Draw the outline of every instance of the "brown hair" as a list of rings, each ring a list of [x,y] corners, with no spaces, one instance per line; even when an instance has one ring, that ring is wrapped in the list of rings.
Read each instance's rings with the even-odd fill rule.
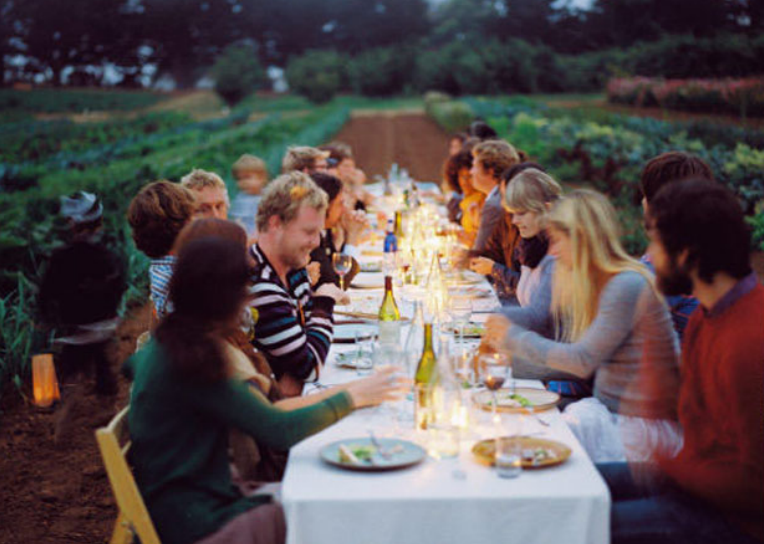
[[[283,173],[288,173],[294,171],[302,171],[306,169],[311,170],[317,158],[323,157],[325,158],[329,156],[329,153],[313,147],[303,146],[291,147],[287,150],[282,162],[282,169]]]
[[[151,183],[143,187],[130,203],[127,214],[127,218],[132,230],[132,236],[137,248],[149,257],[154,259],[163,257],[170,253],[177,237],[182,229],[195,213],[196,203],[193,193],[181,185],[164,180]]]
[[[176,245],[177,250],[181,251],[184,246],[194,240],[210,237],[231,241],[240,245],[243,251],[246,251],[247,241],[247,235],[245,230],[235,222],[216,218],[201,218],[187,224],[180,233],[177,238]]]
[[[461,195],[462,191],[459,182],[459,171],[463,169],[471,169],[473,162],[472,154],[469,151],[463,150],[448,158],[445,164],[444,174],[450,188]]]
[[[480,162],[484,169],[491,171],[494,177],[498,180],[505,171],[516,164],[522,162],[523,158],[512,145],[502,140],[487,140],[478,144],[473,148],[472,153],[475,161]]]
[[[193,169],[190,173],[182,177],[180,181],[181,185],[192,190],[200,190],[209,187],[221,189],[227,192],[227,189],[224,181],[218,174],[201,169]]]
[[[269,219],[274,215],[278,216],[282,223],[288,223],[294,220],[303,204],[324,212],[328,206],[328,196],[307,174],[297,171],[293,171],[282,175],[271,182],[265,189],[257,211],[256,219],[257,227],[260,232],[267,232]]]
[[[229,368],[223,350],[223,341],[230,327],[235,326],[235,319],[242,307],[250,273],[245,252],[238,243],[215,237],[205,237],[188,242],[180,251],[170,284],[170,297],[175,309],[160,324],[156,331],[157,339],[167,353],[170,365],[186,380],[199,383],[220,381],[229,375]]]
[[[244,174],[249,173],[260,174],[267,178],[268,174],[267,168],[265,162],[260,158],[250,154],[244,154],[233,164],[231,169],[232,175],[236,180],[240,179]]]
[[[353,154],[352,149],[348,144],[341,142],[332,142],[318,147],[318,149],[322,151],[329,152],[329,158],[335,160],[337,165],[346,159],[353,159]]]
[[[649,204],[662,187],[672,182],[686,180],[691,178],[700,179],[714,180],[714,176],[710,166],[697,156],[685,152],[671,151],[659,155],[648,161],[641,174],[640,185],[642,195]]]

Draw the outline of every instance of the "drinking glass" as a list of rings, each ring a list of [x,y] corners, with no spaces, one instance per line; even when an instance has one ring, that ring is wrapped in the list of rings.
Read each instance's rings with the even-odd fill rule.
[[[451,314],[455,323],[458,327],[460,344],[464,344],[464,328],[468,323],[472,314],[472,301],[469,297],[463,296],[453,296],[451,299]]]
[[[495,463],[498,475],[503,478],[515,478],[519,476],[522,470],[522,447],[518,435],[513,436],[500,436],[495,439]]]
[[[360,331],[355,331],[356,355],[356,369],[359,376],[367,376],[372,374],[374,370],[375,358],[375,354],[378,350],[376,339],[374,336],[367,337]]]
[[[493,353],[480,356],[480,368],[482,375],[482,381],[486,388],[492,391],[493,398],[492,401],[492,414],[495,420],[497,409],[497,400],[496,391],[500,389],[508,379],[511,379],[511,369],[508,357],[500,353]]]
[[[334,269],[340,277],[340,288],[345,290],[344,279],[347,273],[349,273],[352,267],[352,256],[337,252],[332,255],[332,261]]]

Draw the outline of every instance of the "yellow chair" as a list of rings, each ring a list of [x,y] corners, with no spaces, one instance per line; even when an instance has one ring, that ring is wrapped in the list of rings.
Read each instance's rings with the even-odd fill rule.
[[[119,512],[111,539],[109,544],[129,544],[133,542],[136,535],[143,544],[161,544],[158,536],[136,484],[129,466],[125,457],[130,447],[129,432],[127,426],[127,417],[129,410],[128,405],[114,417],[107,427],[101,428],[96,431],[96,436],[102,457],[117,504]]]

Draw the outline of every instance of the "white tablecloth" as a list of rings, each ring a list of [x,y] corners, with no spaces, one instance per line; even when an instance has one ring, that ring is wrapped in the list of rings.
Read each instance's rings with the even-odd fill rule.
[[[476,440],[495,434],[489,414],[473,410],[482,424],[462,441],[458,459],[427,459],[421,464],[405,470],[382,473],[359,473],[347,471],[324,464],[318,455],[322,447],[339,439],[368,436],[368,430],[373,429],[377,436],[393,436],[415,440],[420,439],[410,425],[397,422],[387,407],[359,410],[328,429],[300,443],[292,449],[282,488],[282,497],[288,524],[287,540],[293,544],[495,544],[507,542],[548,544],[557,543],[606,544],[609,540],[610,499],[608,489],[582,448],[555,410],[542,414],[552,425],[547,429],[530,417],[523,418],[523,434],[535,434],[567,444],[574,453],[561,466],[525,472],[517,479],[500,479],[493,469],[476,463],[470,450]],[[324,384],[336,384],[357,378],[355,372],[336,368],[333,354],[320,378]],[[505,424],[512,425],[519,416],[504,415]],[[334,344],[332,353],[355,348]],[[487,300],[482,306],[489,307],[494,303]],[[373,292],[361,291],[366,296],[373,296]]]

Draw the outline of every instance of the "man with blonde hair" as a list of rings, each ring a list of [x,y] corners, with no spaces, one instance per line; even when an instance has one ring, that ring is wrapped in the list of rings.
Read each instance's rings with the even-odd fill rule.
[[[503,227],[504,214],[501,201],[500,184],[503,173],[511,167],[521,162],[521,156],[513,146],[503,140],[488,140],[478,144],[472,149],[473,161],[471,173],[474,188],[487,195],[482,211],[478,232],[472,247],[473,251],[482,252],[485,248],[488,240],[495,229]]]
[[[181,179],[181,185],[193,192],[197,202],[197,210],[196,217],[227,219],[229,206],[229,201],[227,189],[225,184],[221,177],[215,173],[199,169],[194,169]]]
[[[313,147],[305,146],[293,146],[288,149],[282,161],[282,169],[283,173],[298,171],[308,174],[315,172],[325,172],[328,166],[327,159],[331,153]]]
[[[333,334],[333,309],[337,301],[346,299],[346,295],[334,284],[325,284],[312,293],[306,268],[312,251],[319,245],[328,203],[326,194],[305,173],[292,171],[277,178],[266,187],[256,217],[259,239],[250,249],[256,267],[250,292],[252,299],[249,305],[258,311],[259,317],[255,329],[254,345],[265,355],[280,382],[298,386],[286,393],[299,394],[304,381],[317,379],[330,348]]]

